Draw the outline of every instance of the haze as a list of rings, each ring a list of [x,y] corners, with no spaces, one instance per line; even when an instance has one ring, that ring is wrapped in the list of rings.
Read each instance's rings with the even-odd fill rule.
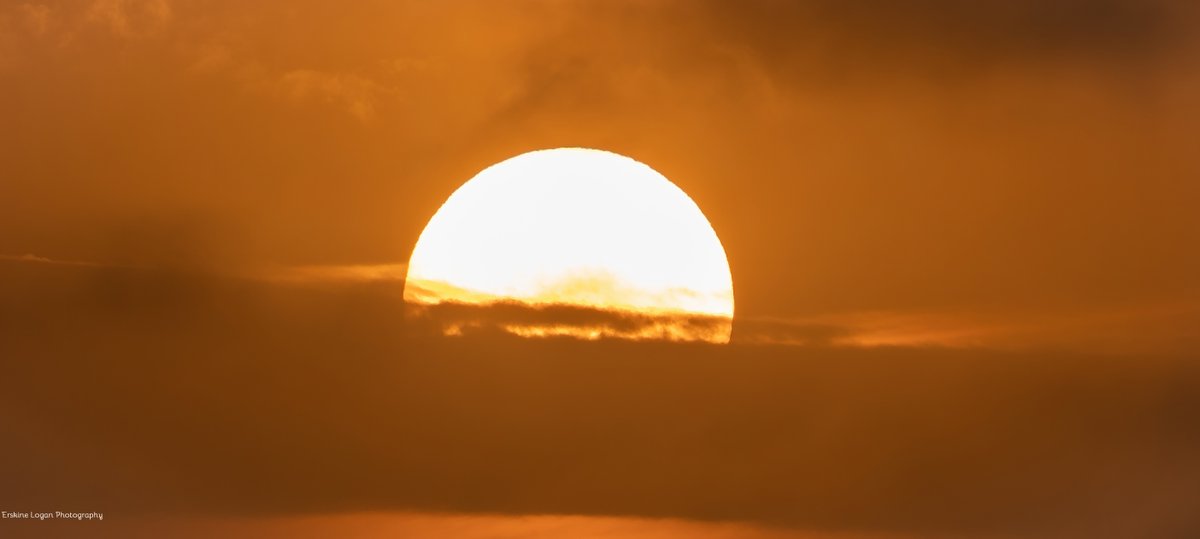
[[[1192,2],[1166,0],[798,1],[649,0],[373,1],[18,0],[0,5],[0,495],[3,511],[102,511],[105,522],[0,520],[3,537],[257,537],[426,535],[444,537],[1191,537],[1200,535],[1200,249],[1200,100],[1200,14]],[[580,321],[632,335],[655,321],[581,307],[449,306],[444,313],[477,329],[452,339],[403,309],[403,275],[419,233],[452,191],[488,165],[528,151],[556,147],[601,148],[646,162],[685,191],[704,212],[727,252],[737,304],[731,344],[520,338],[495,331],[507,321]]]

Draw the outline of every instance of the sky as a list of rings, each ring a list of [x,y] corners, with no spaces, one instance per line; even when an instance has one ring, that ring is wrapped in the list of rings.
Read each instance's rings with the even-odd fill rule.
[[[656,536],[705,534],[687,526],[748,526],[767,537],[1192,536],[1200,526],[1189,510],[1200,498],[1200,436],[1192,422],[1200,392],[1200,156],[1194,147],[1200,112],[1200,10],[1183,0],[782,1],[656,0],[371,1],[15,0],[0,7],[0,434],[0,508],[89,506],[111,517],[67,532],[115,534],[226,525],[234,516],[272,527],[291,517],[340,530],[357,514],[425,527],[431,515],[490,531],[501,519],[543,514],[592,530],[615,519]],[[603,148],[647,163],[685,191],[707,216],[728,254],[737,309],[731,345],[521,339],[488,332],[447,340],[402,310],[403,271],[420,232],[451,192],[483,168],[525,151],[568,146]],[[628,326],[639,319],[583,309],[527,309],[454,311],[464,318],[586,319]],[[62,524],[0,522],[36,536]]]

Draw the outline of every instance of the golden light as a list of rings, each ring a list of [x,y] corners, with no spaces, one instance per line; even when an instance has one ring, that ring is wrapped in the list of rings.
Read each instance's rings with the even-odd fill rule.
[[[726,254],[715,232],[696,204],[679,188],[647,165],[625,156],[594,149],[560,148],[528,152],[488,167],[455,191],[426,225],[410,258],[404,293],[405,302],[419,307],[443,304],[518,304],[533,308],[568,306],[623,315],[640,323],[612,324],[601,319],[523,320],[498,324],[507,331],[526,336],[565,335],[584,337],[656,338],[728,342],[734,307],[731,277]],[[460,332],[465,321],[446,322],[446,333]]]

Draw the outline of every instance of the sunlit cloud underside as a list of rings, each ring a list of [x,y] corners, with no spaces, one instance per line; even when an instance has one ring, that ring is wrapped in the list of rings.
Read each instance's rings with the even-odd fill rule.
[[[589,340],[608,338],[638,340],[697,341],[715,343],[729,343],[732,331],[732,316],[690,312],[678,310],[617,308],[601,305],[539,299],[518,299],[499,297],[455,289],[443,283],[409,282],[406,286],[405,296],[409,318],[436,326],[443,335],[458,336],[480,332],[501,331],[524,337],[570,337]]]

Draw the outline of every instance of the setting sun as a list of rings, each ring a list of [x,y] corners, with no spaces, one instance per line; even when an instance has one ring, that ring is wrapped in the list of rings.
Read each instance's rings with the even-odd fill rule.
[[[660,317],[697,316],[724,318],[717,329],[700,330],[663,322],[648,334],[589,327],[505,327],[511,332],[524,335],[562,334],[589,337],[647,337],[728,342],[734,307],[731,275],[724,250],[714,230],[698,207],[683,191],[649,166],[617,154],[593,149],[563,148],[528,152],[488,167],[457,190],[432,218],[420,236],[410,260],[404,296],[411,305],[431,305],[446,302],[482,305],[506,301],[533,306],[566,305]]]
[[[326,0],[0,0],[0,376],[0,538],[259,539],[430,537],[440,539],[1152,539],[1200,536],[1200,151],[1200,0],[453,0],[330,1]]]

